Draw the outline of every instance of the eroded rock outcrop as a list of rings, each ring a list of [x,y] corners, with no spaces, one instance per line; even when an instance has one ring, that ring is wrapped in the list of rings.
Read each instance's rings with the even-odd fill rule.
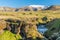
[[[1,20],[0,23],[0,31],[4,29],[7,30],[11,31],[12,33],[19,34],[23,37],[28,38],[32,37],[33,38],[39,37],[40,38],[45,38],[41,35],[43,34],[40,34],[37,30],[37,26],[35,24],[27,23],[23,21],[17,20],[13,20],[10,19],[6,20]]]

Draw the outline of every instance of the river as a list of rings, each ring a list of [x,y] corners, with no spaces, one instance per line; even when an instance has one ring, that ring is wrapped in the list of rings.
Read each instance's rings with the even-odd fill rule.
[[[43,25],[38,25],[37,29],[38,27],[38,32],[42,33],[43,35],[48,29],[46,27],[46,25],[45,25],[41,24]]]

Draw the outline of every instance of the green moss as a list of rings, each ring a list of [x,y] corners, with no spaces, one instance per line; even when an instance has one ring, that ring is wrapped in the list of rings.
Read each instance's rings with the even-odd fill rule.
[[[19,35],[14,34],[9,31],[4,31],[4,33],[0,35],[0,40],[18,40],[23,38]]]
[[[54,24],[52,21],[48,26],[49,27],[47,33],[46,31],[45,35],[50,36],[54,33],[56,33],[60,31],[60,19],[56,19],[54,22]],[[51,23],[53,24],[51,25],[50,26]]]

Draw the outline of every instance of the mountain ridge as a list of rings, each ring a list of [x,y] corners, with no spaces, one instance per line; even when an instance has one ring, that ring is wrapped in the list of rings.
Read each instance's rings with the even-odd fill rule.
[[[56,5],[52,5],[48,7],[49,6],[39,5],[28,5],[30,6],[26,6],[24,7],[18,8],[6,7],[2,7],[1,5],[0,10],[0,11],[5,12],[12,12],[23,11],[31,11],[31,10],[35,11],[40,10],[60,10],[60,6]]]

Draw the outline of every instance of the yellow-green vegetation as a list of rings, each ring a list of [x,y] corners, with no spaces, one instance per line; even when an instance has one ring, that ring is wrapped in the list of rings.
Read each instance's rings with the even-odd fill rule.
[[[0,20],[0,30],[4,29],[5,27],[6,29],[6,22],[4,20]]]
[[[50,40],[48,39],[52,40],[56,39],[57,40],[58,37],[59,39],[60,35],[60,19],[54,19],[53,21],[49,22],[47,26],[48,29],[49,30],[44,33],[45,37],[49,38],[47,39]]]
[[[0,12],[0,19],[8,19],[9,18],[18,19],[26,21],[30,22],[28,21],[33,21],[34,19],[38,19],[35,21],[34,22],[34,23],[38,23],[39,22],[43,23],[44,22],[40,19],[46,16],[48,19],[47,21],[49,21],[55,18],[60,18],[60,16],[59,12],[60,14],[59,10],[57,11],[45,10],[47,11],[43,10],[45,11],[27,11],[15,12]]]
[[[50,36],[54,33],[60,32],[60,19],[56,19],[50,23],[49,24],[47,28],[49,29],[45,34],[45,35]]]
[[[27,38],[32,37],[33,39],[37,37],[42,38],[43,38],[42,34],[41,34],[37,31],[37,27],[34,25],[32,26],[26,26],[25,30],[26,32]]]
[[[1,34],[0,35],[0,40],[19,40],[23,38],[19,35],[14,34],[9,31],[5,31]]]
[[[26,25],[21,27],[25,28],[24,31],[26,32],[27,38],[30,37],[37,38],[35,37],[44,38],[37,30],[36,24],[41,23],[45,23],[50,21],[56,18],[60,18],[60,13],[59,15],[60,11],[60,10],[55,11],[49,10],[46,10],[42,11],[27,11],[15,12],[0,12],[0,19],[4,20],[8,19],[12,19],[16,20],[16,19],[21,21],[22,22],[26,22]],[[0,38],[1,38],[1,40],[5,40],[5,37],[4,38],[5,34],[7,38],[8,37],[6,40],[14,40],[12,39],[17,40],[15,39],[19,40],[17,39],[22,38],[20,37],[18,38],[19,37],[14,34],[11,35],[9,34],[6,35],[5,33],[9,33],[10,32],[6,32],[2,34]],[[31,23],[33,26],[30,26]],[[16,23],[11,23],[14,24]],[[3,37],[4,39],[2,39]],[[28,26],[27,27],[27,25],[28,25]],[[11,36],[13,37],[10,37]]]

